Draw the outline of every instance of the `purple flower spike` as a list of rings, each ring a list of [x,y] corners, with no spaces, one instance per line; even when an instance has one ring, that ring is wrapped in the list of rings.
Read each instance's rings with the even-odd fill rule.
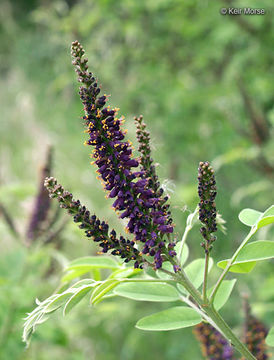
[[[250,352],[255,356],[257,360],[265,360],[269,359],[267,352],[267,346],[265,341],[268,331],[264,323],[251,314],[250,306],[247,299],[245,299],[244,302],[245,317],[244,332],[244,336],[243,340],[246,344]]]
[[[88,71],[87,59],[83,57],[84,51],[79,41],[72,42],[71,52],[78,79],[82,85],[79,92],[84,108],[85,114],[84,118],[89,136],[86,144],[94,147],[92,155],[98,168],[97,172],[110,198],[116,198],[113,205],[116,211],[121,212],[120,217],[124,219],[128,219],[127,230],[134,235],[134,239],[144,244],[141,250],[142,254],[155,253],[154,260],[154,268],[160,268],[164,259],[161,255],[165,253],[166,246],[163,238],[165,234],[173,233],[172,219],[170,218],[169,205],[165,204],[168,198],[162,197],[163,191],[160,187],[150,156],[147,152],[149,137],[145,135],[144,147],[140,150],[142,157],[138,159],[133,158],[131,142],[125,140],[126,132],[121,129],[123,118],[117,116],[118,109],[105,106],[107,99],[107,95],[99,96],[100,90],[97,82],[92,73]],[[144,135],[143,126],[137,132],[137,137],[140,143]],[[176,256],[175,251],[169,256]],[[136,169],[141,165],[141,171]]]
[[[94,215],[90,216],[90,213],[85,206],[82,206],[79,200],[75,201],[72,196],[72,194],[65,190],[53,177],[45,179],[45,186],[47,189],[51,198],[56,198],[60,204],[61,207],[67,209],[69,214],[73,216],[74,222],[80,223],[79,227],[85,230],[85,233],[88,238],[93,238],[94,241],[99,243],[102,253],[106,253],[110,250],[112,255],[117,255],[124,259],[125,263],[131,260],[135,260],[134,268],[139,268],[143,260],[133,242],[124,238],[123,236],[117,237],[115,230],[109,231],[109,226],[105,221],[101,221]]]
[[[222,360],[235,360],[233,348],[231,347],[227,341],[214,327],[207,323],[201,323],[196,325],[194,329],[194,333],[197,338],[200,342],[203,355],[206,359],[213,360],[217,359]]]

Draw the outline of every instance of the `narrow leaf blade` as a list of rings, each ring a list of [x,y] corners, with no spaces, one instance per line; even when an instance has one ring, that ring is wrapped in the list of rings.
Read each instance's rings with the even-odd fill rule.
[[[202,320],[201,316],[194,310],[188,307],[179,306],[177,307],[173,307],[163,311],[150,315],[139,320],[135,326],[139,329],[149,331],[165,331],[174,330],[187,327],[193,326],[201,322]]]
[[[53,312],[65,304],[66,300],[70,298],[74,292],[74,291],[70,290],[72,291],[67,291],[63,293],[59,294],[45,307],[44,312],[47,313]]]
[[[164,302],[170,302],[179,300],[179,295],[176,289],[172,286],[168,284],[162,283],[143,283],[128,283],[120,284],[114,291],[115,294],[124,297],[134,300],[141,301]]]
[[[255,260],[250,262],[240,263],[236,263],[233,265],[232,266],[229,271],[233,273],[242,273],[242,274],[251,272],[255,266],[256,264]],[[221,269],[225,269],[226,266],[229,260],[229,259],[225,260],[224,260],[217,263],[217,266],[221,268]]]
[[[263,214],[263,217],[274,216],[274,205],[270,206]]]
[[[231,272],[239,272],[243,273],[251,271],[254,267],[257,261],[261,261],[269,259],[274,258],[274,242],[266,240],[259,240],[261,241],[256,241],[248,244],[241,250],[234,264],[230,269]],[[225,268],[229,260],[223,260],[216,265],[221,268]]]
[[[222,308],[225,304],[229,298],[232,291],[237,280],[235,279],[231,280],[226,280],[222,282],[214,299],[214,306],[216,310],[218,310]],[[209,292],[207,293],[211,294],[213,287],[209,290]]]
[[[92,304],[94,305],[102,300],[103,296],[107,294],[109,292],[121,282],[118,280],[113,279],[109,279],[105,281],[100,285],[98,286],[92,294],[90,299],[91,303]]]
[[[92,285],[87,285],[89,286],[83,286],[83,287],[78,289],[69,299],[66,303],[64,308],[63,313],[64,316],[68,314],[74,306],[75,306],[91,291],[93,287]]]
[[[266,216],[268,217],[264,217],[260,220],[259,221],[257,225],[257,227],[258,229],[263,227],[274,223],[274,216]]]
[[[119,269],[113,272],[109,277],[110,278],[116,278],[114,279],[123,278],[130,278],[140,274],[140,273],[144,271],[141,269],[135,269],[132,267],[128,267],[130,268],[125,268]]]
[[[68,270],[66,274],[62,277],[61,281],[64,282],[68,282],[74,279],[78,278],[83,275],[90,271],[90,269],[82,268],[83,269],[78,269]]]
[[[113,259],[111,257],[101,256],[86,256],[88,257],[84,257],[76,259],[69,264],[68,265],[66,269],[69,270],[74,270],[87,269],[87,271],[96,268],[115,269],[119,268],[119,264]]]

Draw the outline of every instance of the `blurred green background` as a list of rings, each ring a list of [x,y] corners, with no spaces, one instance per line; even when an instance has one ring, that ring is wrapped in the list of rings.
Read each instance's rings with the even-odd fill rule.
[[[271,0],[250,1],[130,0],[47,0],[1,0],[0,5],[0,86],[1,116],[0,139],[0,234],[0,359],[69,359],[136,360],[142,358],[155,359],[202,359],[199,346],[189,329],[158,333],[148,333],[137,330],[134,325],[139,318],[166,306],[152,303],[137,303],[119,299],[109,300],[92,309],[84,303],[64,319],[58,312],[54,319],[42,325],[35,334],[30,348],[25,351],[21,336],[24,314],[35,307],[35,298],[44,299],[56,289],[62,274],[62,264],[77,257],[96,253],[96,247],[86,240],[80,230],[70,220],[58,236],[58,242],[49,242],[45,245],[38,238],[33,240],[31,246],[26,246],[26,232],[39,184],[39,172],[45,161],[48,146],[53,145],[53,176],[100,217],[108,220],[111,225],[118,229],[124,228],[110,207],[111,202],[105,199],[100,182],[96,180],[95,168],[90,166],[89,149],[82,145],[85,139],[81,117],[83,113],[78,94],[78,87],[70,56],[70,42],[77,39],[82,43],[88,56],[90,69],[98,77],[104,93],[111,94],[110,103],[120,108],[120,114],[125,116],[129,137],[134,143],[135,131],[133,117],[142,113],[151,133],[153,155],[161,181],[170,195],[177,237],[181,237],[189,210],[193,211],[198,201],[196,190],[196,174],[199,161],[210,160],[216,171],[218,188],[217,207],[225,220],[228,230],[226,235],[219,231],[213,254],[216,260],[227,258],[246,233],[247,228],[238,221],[237,215],[242,208],[249,207],[262,211],[273,203],[274,153],[273,137],[274,115],[274,49],[274,6]],[[222,309],[225,319],[240,332],[242,318],[238,296],[242,291],[249,293],[253,311],[270,326],[274,319],[274,284],[273,263],[257,264],[251,275],[241,275],[232,300]],[[263,8],[267,11],[264,16],[220,16],[220,8],[229,6]],[[190,260],[202,255],[198,226],[189,236]],[[259,239],[270,239],[274,229],[267,229],[257,235]],[[217,278],[219,271],[216,267],[212,273],[212,281]],[[16,232],[7,223],[8,218],[13,219]]]

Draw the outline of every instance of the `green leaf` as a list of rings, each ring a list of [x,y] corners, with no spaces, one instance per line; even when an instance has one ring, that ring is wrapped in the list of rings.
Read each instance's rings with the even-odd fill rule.
[[[221,284],[215,296],[214,301],[214,306],[216,310],[218,310],[222,308],[225,304],[229,298],[232,291],[237,280],[235,279],[231,280],[224,280]],[[208,295],[210,295],[214,287],[213,287],[208,291]]]
[[[139,320],[136,325],[138,329],[150,331],[165,331],[174,330],[187,327],[193,326],[201,322],[202,320],[201,316],[194,310],[188,307],[179,306],[177,307],[173,307],[163,311],[150,315]]]
[[[158,278],[157,273],[157,269],[156,271],[150,267],[146,267],[144,271],[147,276],[152,278],[156,278],[154,279]],[[164,266],[164,263],[163,264]]]
[[[257,241],[250,243],[243,248],[240,252],[236,260],[238,262],[254,261],[258,261],[273,258],[274,256],[274,243],[273,241],[263,240],[259,240],[261,241]]]
[[[203,283],[204,275],[205,259],[201,258],[193,261],[188,265],[186,266],[185,271],[191,282],[193,283],[194,287],[198,289],[202,284]],[[183,286],[179,284],[177,286],[180,291],[185,294],[187,294],[187,292]],[[211,269],[213,265],[213,261],[211,257],[209,260],[208,273]]]
[[[110,257],[102,256],[90,256],[88,257],[84,257],[76,259],[69,264],[68,265],[66,269],[67,270],[86,270],[86,272],[96,268],[115,269],[119,268],[118,264],[115,260]]]
[[[135,300],[142,301],[163,302],[176,301],[180,299],[177,290],[172,286],[168,284],[162,283],[158,283],[135,282],[131,283],[124,283],[119,285],[114,291],[115,294],[124,297]]]
[[[96,281],[101,281],[101,273],[100,269],[96,268],[94,268],[93,270],[92,268],[91,274],[92,278]]]
[[[139,274],[144,270],[140,269],[135,269],[131,267],[127,268],[125,268],[119,269],[113,272],[109,277],[110,278],[114,278],[118,279],[125,278],[130,278],[135,276]]]
[[[269,332],[265,340],[267,345],[272,346],[274,346],[274,327],[272,327]]]
[[[189,228],[192,228],[194,224],[198,221],[199,209],[199,207],[197,206],[194,212],[188,215],[187,219],[186,224]]]
[[[24,327],[22,339],[25,343],[26,341],[27,346],[29,345],[31,336],[35,330],[36,325],[41,323],[47,320],[48,317],[45,316],[43,312],[36,312],[34,311],[33,313],[29,314],[24,324]]]
[[[98,282],[93,279],[86,278],[88,279],[84,279],[80,280],[72,285],[70,288],[71,289],[84,287],[82,286],[93,286],[93,287],[98,285]]]
[[[90,298],[91,304],[93,304],[94,305],[99,302],[102,301],[103,296],[107,294],[109,292],[121,282],[118,280],[113,279],[109,279],[105,281],[95,289],[91,296],[91,300]]]
[[[263,217],[274,216],[274,205],[270,206],[263,214]]]
[[[257,224],[257,229],[261,228],[270,224],[274,223],[274,205],[272,205],[263,213]]]
[[[268,217],[264,217],[260,220],[259,221],[257,224],[257,227],[258,229],[268,225],[274,223],[274,216],[266,216]]]
[[[164,272],[160,270],[156,270],[157,277],[164,280],[165,279],[169,279],[172,277],[169,274],[165,273]],[[170,262],[164,262],[162,265],[162,269],[166,270],[170,272],[174,273],[173,266]]]
[[[68,282],[81,276],[90,271],[85,269],[87,268],[85,268],[83,269],[70,270],[62,277],[61,281],[64,282]]]
[[[244,224],[251,227],[255,225],[263,214],[263,213],[260,212],[252,209],[246,208],[248,209],[243,209],[239,214],[239,220]]]
[[[189,249],[187,244],[185,243],[183,247],[183,251],[181,256],[180,263],[182,266],[185,263],[188,258],[189,254]],[[177,243],[174,249],[177,253],[178,255],[180,247],[180,243],[181,242]],[[173,272],[173,269],[172,270]]]
[[[47,320],[49,317],[48,315],[64,305],[65,305],[64,314],[65,314],[82,299],[87,292],[91,291],[92,288],[98,285],[98,283],[92,279],[83,279],[74,284],[73,286],[63,292],[59,294],[54,294],[42,302],[36,300],[37,307],[30,313],[28,315],[25,319],[23,336],[23,340],[29,344],[30,337],[35,330],[36,326]]]
[[[61,306],[65,304],[66,300],[69,299],[74,292],[74,290],[70,289],[72,290],[67,290],[67,291],[61,294],[57,294],[51,302],[45,307],[44,311],[45,313],[49,313],[54,311],[61,307]]]
[[[256,262],[254,261],[252,262],[240,263],[236,263],[233,265],[232,266],[229,271],[235,273],[248,273],[253,270],[254,266],[255,268]],[[223,269],[225,269],[226,265],[229,260],[224,260],[217,263],[217,266]]]
[[[91,285],[86,285],[82,287],[77,289],[77,290],[69,299],[66,303],[64,308],[63,313],[64,316],[67,315],[70,310],[75,306],[91,291],[94,286],[93,284]]]
[[[245,273],[251,271],[254,267],[257,261],[267,260],[274,257],[274,242],[265,240],[259,240],[261,241],[256,241],[248,244],[241,250],[235,262],[229,271],[234,272],[238,272]],[[225,268],[229,260],[225,260],[221,261],[216,265],[221,268]]]

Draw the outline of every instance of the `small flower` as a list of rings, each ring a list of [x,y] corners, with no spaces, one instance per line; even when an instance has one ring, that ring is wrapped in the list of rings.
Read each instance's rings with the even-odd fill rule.
[[[211,234],[217,231],[217,227],[216,218],[217,215],[216,210],[215,198],[217,193],[216,190],[216,183],[214,173],[214,171],[208,162],[200,162],[198,170],[198,194],[200,198],[199,209],[199,220],[205,225],[201,227],[200,231],[204,239],[204,243],[202,245],[208,253],[212,248],[212,244],[217,238]]]
[[[114,199],[113,208],[120,213],[120,217],[128,219],[127,230],[134,235],[134,240],[143,243],[142,254],[153,254],[155,268],[161,267],[164,260],[165,249],[159,245],[163,240],[164,235],[172,233],[173,229],[172,221],[169,217],[168,205],[163,204],[169,199],[161,196],[163,192],[160,188],[158,182],[152,182],[151,174],[147,173],[147,164],[143,163],[141,170],[135,170],[140,164],[139,159],[134,159],[132,153],[132,147],[130,142],[125,140],[125,133],[122,129],[123,118],[117,118],[118,109],[113,109],[105,106],[107,99],[106,95],[99,96],[100,90],[97,82],[92,73],[88,71],[87,59],[83,58],[84,50],[79,42],[75,40],[72,44],[73,65],[78,76],[78,81],[83,84],[79,92],[84,108],[85,114],[84,118],[89,136],[86,144],[94,147],[92,155],[98,168],[97,172],[109,197]]]
[[[101,252],[104,253],[111,251],[112,255],[120,256],[126,262],[133,260],[135,268],[142,267],[140,264],[144,261],[143,260],[139,253],[138,249],[134,247],[134,242],[126,239],[123,236],[117,237],[115,230],[109,231],[109,226],[105,221],[101,221],[94,215],[90,215],[90,213],[85,206],[82,206],[79,200],[74,200],[72,194],[67,191],[59,184],[57,184],[57,180],[51,177],[45,179],[45,186],[47,189],[51,198],[56,198],[60,204],[60,207],[67,209],[69,214],[73,216],[73,222],[80,223],[79,228],[84,229],[85,233],[88,238],[92,237],[94,241],[99,243],[99,245],[102,249]]]
[[[201,323],[196,325],[194,329],[194,333],[200,342],[203,355],[206,359],[211,360],[219,359],[220,360],[234,360],[233,353],[233,348],[229,345],[227,341],[214,327],[207,323]]]

